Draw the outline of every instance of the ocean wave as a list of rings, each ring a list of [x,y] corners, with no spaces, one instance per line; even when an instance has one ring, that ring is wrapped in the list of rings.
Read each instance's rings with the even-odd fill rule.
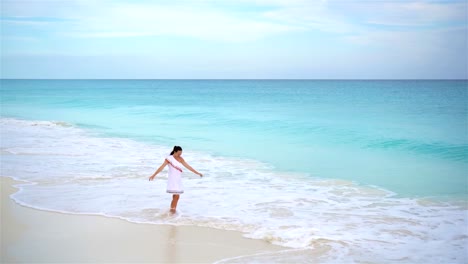
[[[364,148],[381,149],[393,149],[406,151],[415,153],[419,154],[423,154],[445,159],[457,161],[468,161],[468,145],[455,145],[446,143],[436,142],[431,142],[429,143],[406,139],[384,139],[382,140],[375,140],[371,143],[366,144]]]

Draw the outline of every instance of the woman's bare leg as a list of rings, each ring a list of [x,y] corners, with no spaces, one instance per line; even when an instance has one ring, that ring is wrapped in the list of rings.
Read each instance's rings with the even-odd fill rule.
[[[175,213],[176,211],[177,204],[180,196],[179,194],[174,194],[173,197],[173,199],[171,203],[171,210],[170,208],[171,213]]]

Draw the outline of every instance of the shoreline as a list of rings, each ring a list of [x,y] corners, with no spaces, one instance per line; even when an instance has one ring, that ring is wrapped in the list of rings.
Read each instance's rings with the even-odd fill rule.
[[[46,211],[28,207],[18,204],[8,196],[19,190],[12,185],[23,183],[10,177],[0,176],[1,188],[1,263],[50,262],[80,262],[84,263],[109,262],[141,262],[164,263],[211,263],[225,259],[230,259],[242,256],[255,254],[281,251],[287,248],[271,244],[265,241],[246,238],[240,232],[214,229],[205,227],[163,225],[134,223],[121,219],[96,215],[74,214]]]

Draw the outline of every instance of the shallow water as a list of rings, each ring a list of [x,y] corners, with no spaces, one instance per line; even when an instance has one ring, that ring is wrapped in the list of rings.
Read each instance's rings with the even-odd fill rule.
[[[201,151],[212,155],[252,159],[274,166],[276,170],[304,173],[316,177],[348,180],[382,187],[404,196],[466,196],[468,187],[466,172],[468,167],[468,81],[237,81],[209,80],[204,81],[136,80],[1,80],[1,116],[25,119],[64,122],[107,136],[133,139],[170,148],[177,144],[188,150]]]

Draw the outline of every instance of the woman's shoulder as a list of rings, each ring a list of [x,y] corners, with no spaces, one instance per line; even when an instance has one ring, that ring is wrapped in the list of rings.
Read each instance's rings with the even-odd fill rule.
[[[170,160],[175,160],[179,162],[184,161],[185,160],[181,157],[179,157],[177,158],[172,155],[170,155],[166,157],[166,160],[172,161]]]
[[[173,159],[180,163],[183,163],[184,161],[185,160],[181,157],[176,157],[178,158],[174,157],[173,158]]]

